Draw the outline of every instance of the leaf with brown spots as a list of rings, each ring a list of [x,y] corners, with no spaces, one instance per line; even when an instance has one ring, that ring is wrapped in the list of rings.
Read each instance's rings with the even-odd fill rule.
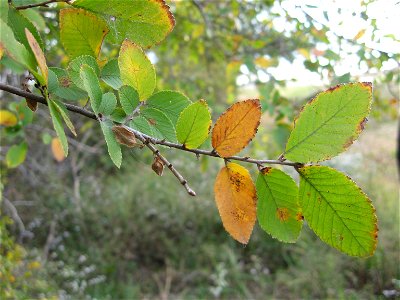
[[[256,202],[257,204],[256,190],[249,173],[247,169],[235,163],[229,163],[224,167],[222,168],[217,176],[214,188],[216,203],[225,229],[234,239],[243,244],[247,244],[250,238],[256,219]]]
[[[56,160],[58,162],[62,162],[65,158],[64,152],[62,146],[60,139],[57,137],[55,138],[53,138],[51,142],[51,148],[53,156]]]
[[[289,137],[284,154],[284,157],[292,161],[303,163],[322,161],[333,157],[346,150],[358,137],[361,132],[364,128],[370,110],[372,99],[372,83],[347,83],[349,84],[340,85],[333,87],[319,94],[305,105],[294,123],[294,128]]]
[[[332,168],[324,166],[307,166],[298,169],[300,177],[299,201],[302,208],[305,220],[311,229],[325,242],[335,248],[349,255],[363,257],[373,255],[377,245],[377,236],[378,232],[377,221],[374,208],[371,201],[349,177],[342,173]]]
[[[259,100],[255,99],[245,100],[234,104],[220,116],[215,125],[212,132],[212,145],[215,151],[222,157],[228,157],[234,155],[244,149],[254,137],[257,131],[257,129],[260,123],[261,111]]]
[[[42,75],[42,80],[40,80],[41,78],[38,78],[42,84],[47,86],[48,82],[48,69],[45,57],[43,52],[35,38],[29,30],[25,28],[25,33],[29,44],[31,48],[37,62]]]
[[[301,231],[303,221],[301,211],[298,200],[298,187],[292,178],[281,170],[273,168],[263,168],[259,174],[256,183],[257,194],[258,198],[257,209],[257,213],[258,221],[262,229],[278,240],[292,243],[296,241]]]

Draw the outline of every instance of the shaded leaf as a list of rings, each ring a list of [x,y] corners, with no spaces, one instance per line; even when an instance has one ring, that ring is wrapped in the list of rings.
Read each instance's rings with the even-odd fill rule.
[[[124,123],[125,121],[126,115],[124,111],[121,107],[117,107],[110,116],[110,119],[115,122],[120,123]]]
[[[6,163],[8,168],[14,168],[18,166],[23,163],[26,157],[28,146],[26,142],[22,142],[21,144],[11,146],[8,150],[6,156]]]
[[[68,153],[68,143],[66,135],[64,131],[64,129],[62,121],[62,117],[57,106],[52,99],[48,99],[48,105],[53,125],[54,128],[59,138],[64,152],[64,156],[67,157]]]
[[[58,162],[62,162],[65,158],[64,153],[60,139],[58,137],[51,139],[51,148],[53,156],[56,160]]]
[[[278,240],[292,243],[296,241],[301,231],[303,221],[301,211],[298,200],[298,187],[292,178],[281,170],[267,167],[261,170],[258,176],[256,183],[257,195],[258,199],[257,206],[257,213],[258,221],[262,229]]]
[[[100,72],[98,65],[95,59],[91,56],[85,55],[83,55],[76,58],[70,62],[67,70],[70,78],[74,84],[78,87],[82,89],[85,89],[83,82],[80,76],[80,72],[82,65],[86,64],[87,65],[91,67],[95,72],[96,75],[99,76]]]
[[[48,89],[49,93],[66,100],[73,100],[75,101],[87,98],[87,93],[81,89],[76,86],[69,77],[69,76],[66,70],[59,68],[50,67],[48,72],[49,78]]]
[[[101,76],[100,76],[103,81],[114,89],[116,90],[120,88],[122,86],[122,82],[120,76],[120,72],[117,59],[112,59],[106,63],[101,72]]]
[[[378,231],[375,210],[370,200],[350,178],[336,170],[325,166],[308,166],[298,169],[301,178],[299,196],[300,204],[303,210],[304,217],[311,229],[325,242],[335,248],[347,254],[354,256],[369,256],[374,253],[377,243],[377,237]]]
[[[160,110],[170,119],[174,126],[177,122],[180,114],[191,102],[185,95],[179,92],[175,91],[160,91],[150,96],[146,102],[147,106],[155,108]]]
[[[101,103],[98,112],[102,114],[107,116],[112,114],[112,113],[116,107],[117,101],[116,97],[113,92],[108,92],[104,94],[103,94]]]
[[[120,145],[117,141],[112,130],[112,122],[106,121],[105,122],[101,121],[100,123],[103,134],[105,138],[109,154],[111,159],[115,165],[119,168],[120,168],[122,161],[122,154]]]
[[[126,115],[130,115],[139,104],[139,96],[136,90],[132,87],[127,85],[128,86],[122,86],[119,90],[119,100],[124,111],[125,111]]]
[[[205,140],[208,136],[212,121],[211,120],[211,116],[207,104],[203,99],[199,101],[194,103],[185,108],[181,113],[176,125],[176,132],[179,143],[184,144],[186,148],[192,149],[197,147],[201,145]]]
[[[102,96],[103,96],[99,81],[97,76],[94,70],[88,65],[85,64],[81,66],[80,75],[81,78],[86,91],[87,91],[90,99],[90,103],[93,110],[97,115],[102,101]]]
[[[153,137],[160,139],[165,139],[169,141],[176,141],[176,135],[174,127],[171,122],[166,115],[159,110],[152,108],[147,108],[141,111],[141,115],[145,118],[150,125],[151,129],[152,129]]]
[[[372,99],[372,87],[370,83],[351,83],[343,85],[339,85],[319,94],[305,105],[294,124],[294,128],[289,137],[284,155],[288,159],[301,163],[316,162],[328,159],[346,150],[359,135],[364,128],[366,118],[369,113]]]
[[[145,134],[150,136],[154,136],[154,133],[152,127],[149,123],[145,117],[139,115],[134,117],[129,124],[130,127],[139,131]]]
[[[0,110],[0,125],[7,126],[5,127],[14,126],[18,123],[18,120],[16,116],[11,112],[6,110]]]
[[[109,31],[107,25],[103,19],[99,18],[94,14],[83,9],[65,8],[60,11],[60,39],[64,47],[71,58],[77,57],[81,55],[89,55],[97,58],[99,54],[102,42],[105,36]]]
[[[225,230],[236,240],[243,244],[247,244],[250,238],[256,219],[256,204],[257,200],[256,195],[256,190],[249,173],[244,167],[234,163],[228,163],[227,166],[222,168],[218,174],[214,185],[215,199]]]
[[[131,86],[137,90],[140,100],[142,101],[148,98],[153,93],[156,83],[156,75],[154,67],[141,48],[128,40],[125,40],[121,45],[118,61],[122,83]]]
[[[58,111],[62,117],[67,126],[74,135],[77,136],[77,134],[73,124],[70,119],[68,115],[68,112],[64,104],[58,101],[54,100],[52,100]]]
[[[214,126],[212,133],[212,145],[213,147],[221,157],[228,157],[234,155],[246,147],[255,135],[260,122],[261,114],[261,109],[259,100],[254,99],[240,102],[234,104],[219,117]]]
[[[76,7],[80,7],[92,11],[101,15],[108,24],[108,27],[111,29],[110,36],[112,43],[120,44],[126,37],[143,47],[149,47],[158,43],[164,39],[167,34],[171,32],[175,24],[174,18],[164,0],[129,0],[123,1],[83,0],[77,0],[72,4]]]

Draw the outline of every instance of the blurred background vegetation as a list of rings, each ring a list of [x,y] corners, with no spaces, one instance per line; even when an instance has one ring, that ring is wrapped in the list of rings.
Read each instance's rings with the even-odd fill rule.
[[[374,100],[372,113],[362,137],[347,151],[328,163],[352,176],[373,200],[379,220],[379,242],[375,256],[365,259],[348,257],[325,245],[305,226],[297,244],[283,244],[271,238],[257,226],[248,245],[244,247],[232,240],[224,230],[213,199],[213,180],[220,166],[215,160],[167,149],[161,150],[187,178],[199,196],[191,199],[169,173],[160,178],[151,169],[152,155],[145,151],[124,149],[124,165],[118,171],[111,163],[95,122],[70,115],[79,133],[77,139],[70,137],[71,152],[68,158],[59,163],[52,156],[49,141],[54,136],[47,108],[42,106],[32,117],[26,111],[24,128],[1,128],[1,183],[2,195],[0,225],[0,295],[6,298],[75,299],[147,299],[280,298],[395,298],[400,296],[399,221],[399,181],[395,158],[399,96],[399,63],[400,35],[395,24],[400,14],[399,1],[384,0],[380,1],[235,1],[187,0],[168,2],[176,19],[176,27],[166,40],[147,52],[157,69],[158,88],[180,90],[193,101],[203,98],[209,102],[214,119],[236,100],[258,97],[262,102],[263,120],[254,143],[244,154],[262,158],[275,158],[282,152],[294,118],[301,106],[317,92],[335,84],[351,81],[374,81]],[[58,12],[64,5],[59,4],[23,11],[40,30],[46,42],[46,56],[49,66],[67,66],[68,58],[58,40]],[[28,74],[4,56],[0,62],[0,82],[20,87]],[[17,168],[6,168],[5,157],[8,148],[25,135],[30,149],[25,162]],[[106,42],[102,52],[103,58],[115,57],[120,49]],[[3,92],[2,100],[24,101]],[[1,101],[1,106],[12,109],[11,101]],[[13,0],[16,5],[36,2]]]

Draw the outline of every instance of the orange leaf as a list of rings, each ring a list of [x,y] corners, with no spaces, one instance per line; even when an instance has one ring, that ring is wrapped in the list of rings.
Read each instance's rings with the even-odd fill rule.
[[[35,57],[38,64],[40,70],[45,82],[43,83],[47,85],[48,81],[48,69],[45,57],[43,52],[35,38],[30,31],[26,28],[25,29],[25,33],[29,44]]]
[[[65,158],[65,155],[62,147],[61,142],[59,138],[53,138],[51,144],[51,149],[54,157],[58,162],[62,162]]]
[[[217,176],[214,188],[216,203],[225,229],[234,239],[243,244],[247,244],[250,238],[256,219],[256,204],[257,200],[255,187],[247,169],[235,163],[228,163],[227,166],[222,168]]]
[[[258,99],[253,99],[233,104],[227,111],[220,116],[215,125],[212,132],[212,145],[213,147],[221,157],[228,157],[233,155],[245,148],[255,135],[260,122],[261,114],[261,107]]]
[[[364,35],[366,31],[366,29],[363,29],[361,30],[355,35],[353,39],[356,40],[357,40],[364,36]]]

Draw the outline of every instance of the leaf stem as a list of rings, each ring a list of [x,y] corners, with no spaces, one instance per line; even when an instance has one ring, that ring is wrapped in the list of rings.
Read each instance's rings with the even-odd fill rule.
[[[42,6],[47,7],[48,5],[49,4],[59,2],[69,3],[71,1],[69,0],[50,0],[46,1],[43,1],[45,2],[31,4],[15,7],[18,10],[20,10],[32,8]]]

